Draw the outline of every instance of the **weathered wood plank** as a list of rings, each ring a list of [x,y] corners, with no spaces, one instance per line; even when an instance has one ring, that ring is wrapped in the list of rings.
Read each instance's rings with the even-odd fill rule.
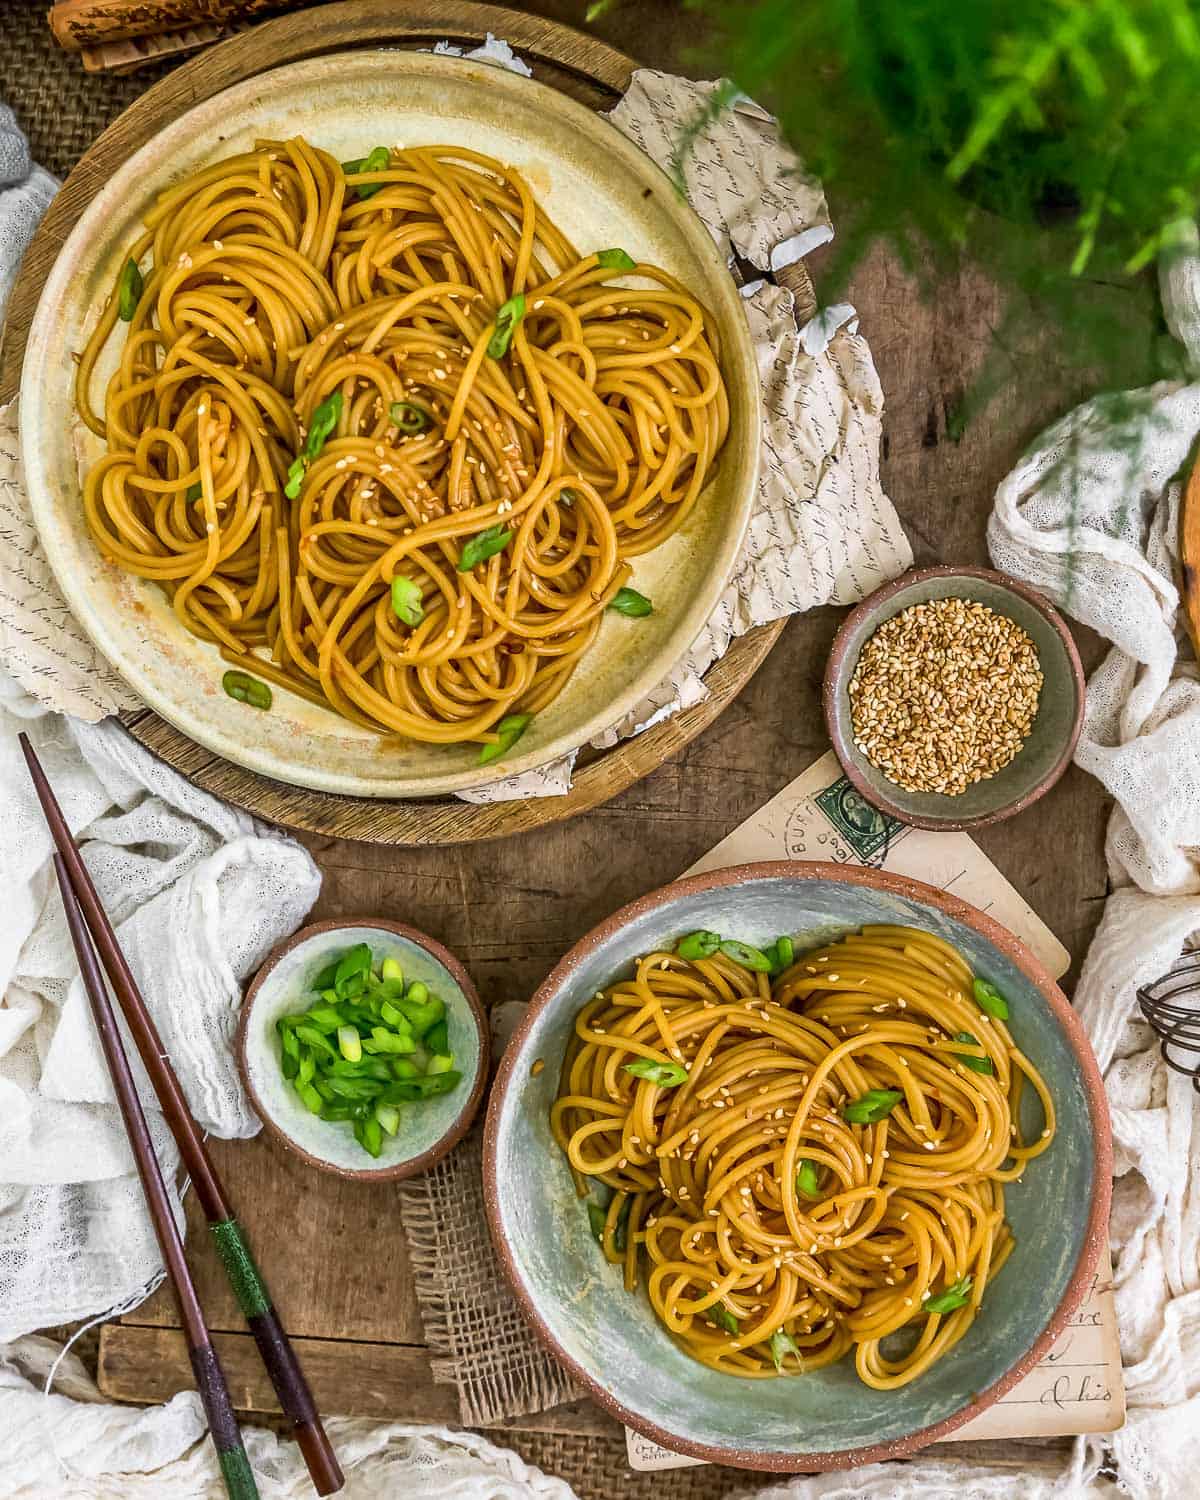
[[[209,1141],[209,1149],[269,1283],[286,1330],[293,1336],[376,1342],[420,1343],[423,1337],[401,1225],[397,1190],[393,1185],[356,1183],[328,1174],[319,1174],[263,1134],[251,1141]],[[242,1332],[245,1324],[193,1194],[188,1196],[188,1259],[207,1320],[214,1330]],[[137,1322],[173,1326],[179,1321],[171,1291],[165,1285],[133,1315]]]
[[[317,1404],[323,1414],[364,1417],[460,1426],[457,1401],[452,1387],[433,1384],[428,1353],[421,1345],[300,1338],[292,1340]],[[98,1385],[111,1399],[146,1404],[164,1402],[180,1391],[194,1389],[194,1378],[183,1334],[178,1329],[141,1326],[127,1323],[106,1325],[100,1336]],[[249,1333],[216,1333],[213,1341],[224,1369],[235,1408],[246,1415],[275,1416],[282,1412],[253,1340]],[[528,1431],[612,1432],[620,1426],[589,1401],[583,1400],[505,1423],[506,1429]]]

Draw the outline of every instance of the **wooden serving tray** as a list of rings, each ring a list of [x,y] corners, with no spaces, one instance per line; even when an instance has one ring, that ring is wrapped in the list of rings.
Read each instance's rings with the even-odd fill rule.
[[[464,0],[396,5],[390,0],[354,0],[278,17],[225,42],[178,68],[128,108],[81,158],[50,207],[27,254],[11,296],[0,361],[0,398],[7,401],[17,393],[28,330],[48,271],[77,218],[115,169],[159,130],[201,100],[254,75],[289,62],[356,47],[427,47],[443,38],[475,46],[490,32],[505,39],[533,66],[535,77],[596,109],[611,109],[626,89],[636,65],[629,57],[598,39],[536,16]],[[780,620],[739,637],[707,674],[708,700],[603,753],[584,752],[568,796],[476,805],[451,798],[401,802],[354,798],[300,788],[267,779],[213,755],[147,708],[121,716],[134,737],[197,785],[269,821],[321,835],[391,844],[450,844],[507,836],[572,816],[610,799],[677,753],[714,720],[748,682],[786,623]],[[791,281],[801,303],[813,301],[806,271],[796,266]]]

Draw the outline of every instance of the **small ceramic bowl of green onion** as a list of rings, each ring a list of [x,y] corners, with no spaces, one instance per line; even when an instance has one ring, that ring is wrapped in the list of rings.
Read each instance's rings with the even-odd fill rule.
[[[243,1080],[254,1107],[269,1132],[315,1167],[353,1178],[395,1180],[418,1174],[448,1152],[467,1130],[481,1102],[488,1064],[488,1024],[472,983],[463,966],[438,942],[410,927],[381,918],[348,923],[321,922],[302,929],[269,956],[246,992],[236,1045]]]

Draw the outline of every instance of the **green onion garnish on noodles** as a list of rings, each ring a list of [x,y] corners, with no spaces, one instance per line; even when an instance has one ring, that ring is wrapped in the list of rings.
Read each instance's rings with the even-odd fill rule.
[[[497,313],[493,332],[487,346],[486,352],[488,357],[497,360],[503,357],[508,351],[514,331],[525,315],[525,296],[519,293],[502,304]]]
[[[120,319],[129,323],[135,315],[144,289],[144,281],[137,263],[131,258],[126,261],[121,273],[118,284],[118,311]]]

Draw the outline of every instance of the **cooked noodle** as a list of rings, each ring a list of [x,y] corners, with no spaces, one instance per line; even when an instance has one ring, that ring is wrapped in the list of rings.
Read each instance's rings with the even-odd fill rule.
[[[614,251],[581,256],[543,212],[519,172],[459,146],[393,149],[382,169],[346,172],[332,156],[301,139],[267,143],[198,172],[161,194],[130,254],[145,278],[99,415],[90,402],[97,357],[119,323],[115,291],[79,360],[76,395],[82,419],[108,446],[85,480],[86,519],[105,557],[166,589],[181,623],[247,672],[293,689],[356,722],[423,742],[498,744],[496,726],[511,713],[536,714],[561,692],[639,556],[657,546],[689,517],[727,433],[728,409],[712,318],[673,276]],[[283,493],[316,414],[340,392],[341,406],[328,438],[305,467],[297,499]],[[494,528],[513,533],[501,550],[460,572],[465,544]],[[499,313],[520,294],[526,299],[505,351],[488,356]],[[392,604],[393,579],[411,580],[410,624]],[[634,273],[637,287],[607,284]]]
[[[624,1268],[624,1285],[632,1292],[643,1276],[655,1313],[695,1359],[729,1374],[759,1378],[815,1370],[853,1352],[858,1375],[871,1387],[894,1390],[924,1373],[968,1332],[993,1277],[1014,1247],[1004,1213],[1004,1186],[1051,1144],[1055,1123],[1053,1101],[1003,1021],[975,1002],[971,972],[954,947],[921,930],[878,925],[799,958],[773,980],[720,954],[690,962],[664,951],[638,959],[635,974],[589,1001],[577,1019],[550,1123],[584,1195],[592,1177],[612,1188],[601,1235],[605,1257]],[[873,1123],[848,1123],[843,1112],[871,1090],[901,1091],[903,1097]],[[1024,1082],[1040,1097],[1046,1128],[1031,1142],[1022,1141],[1016,1119]],[[686,1067],[686,1081],[665,1087],[625,1070],[640,1058]],[[940,1313],[923,1309],[926,1299],[962,1304]]]

